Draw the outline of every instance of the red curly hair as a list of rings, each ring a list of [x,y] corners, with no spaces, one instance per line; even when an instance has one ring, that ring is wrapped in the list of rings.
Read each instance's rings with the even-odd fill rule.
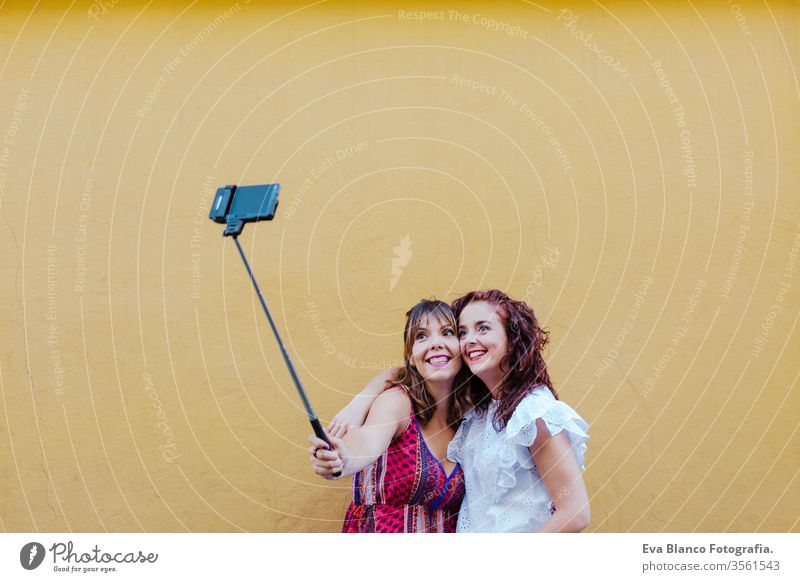
[[[500,389],[499,403],[493,421],[494,428],[499,432],[506,426],[517,406],[534,387],[541,385],[547,386],[557,400],[558,396],[553,387],[542,352],[549,340],[549,332],[540,326],[532,309],[524,302],[514,300],[501,290],[472,291],[454,300],[452,304],[456,317],[460,318],[462,312],[471,303],[483,301],[495,306],[504,324],[509,346],[508,352],[501,361],[500,367],[504,374]],[[481,379],[473,375],[470,390],[470,400],[479,414],[485,413],[491,401],[489,390]]]

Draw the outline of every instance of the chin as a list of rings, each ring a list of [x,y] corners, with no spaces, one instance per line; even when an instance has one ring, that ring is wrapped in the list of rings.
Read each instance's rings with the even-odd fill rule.
[[[481,361],[479,362],[472,363],[468,366],[472,372],[476,374],[483,371],[487,369],[487,362]]]
[[[480,363],[472,368],[470,368],[473,374],[479,377],[479,378],[483,375],[490,375],[498,368],[492,365],[488,363]]]

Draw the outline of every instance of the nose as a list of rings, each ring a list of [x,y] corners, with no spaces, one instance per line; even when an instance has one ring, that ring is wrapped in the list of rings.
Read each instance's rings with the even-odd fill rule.
[[[432,337],[431,344],[431,349],[441,348],[444,344],[442,335],[435,335]]]
[[[476,343],[475,334],[471,332],[467,331],[461,340],[465,343],[469,344]]]

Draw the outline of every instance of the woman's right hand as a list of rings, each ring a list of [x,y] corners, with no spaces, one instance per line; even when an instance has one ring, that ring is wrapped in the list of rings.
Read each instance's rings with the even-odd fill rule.
[[[349,454],[346,447],[341,439],[329,435],[329,439],[333,448],[331,451],[327,443],[314,435],[310,435],[309,440],[312,444],[309,450],[312,469],[319,476],[329,480],[335,480],[341,477],[345,469]]]
[[[374,399],[359,394],[333,417],[326,429],[326,431],[329,435],[340,439],[345,436],[351,427],[353,428],[363,426],[368,413]]]
[[[369,381],[365,387],[342,409],[335,415],[326,428],[327,433],[334,437],[343,438],[351,428],[363,426],[372,405],[377,397],[383,393],[392,377],[396,376],[401,368],[395,367],[389,367],[379,373]]]

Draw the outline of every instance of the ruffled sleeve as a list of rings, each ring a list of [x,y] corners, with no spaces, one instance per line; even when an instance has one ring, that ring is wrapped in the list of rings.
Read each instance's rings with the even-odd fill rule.
[[[589,437],[587,433],[588,425],[569,405],[556,399],[547,387],[539,386],[523,399],[517,407],[507,425],[502,436],[504,441],[500,448],[498,457],[500,468],[498,479],[499,494],[514,487],[516,483],[514,467],[516,461],[525,469],[532,469],[535,465],[528,449],[532,445],[537,435],[537,420],[541,419],[552,436],[564,431],[567,435],[579,467],[584,468],[584,454],[587,448],[585,444]]]
[[[473,410],[469,410],[464,416],[464,418],[454,437],[448,445],[447,454],[447,458],[452,461],[463,465],[463,449],[467,434],[472,423],[474,416]]]

